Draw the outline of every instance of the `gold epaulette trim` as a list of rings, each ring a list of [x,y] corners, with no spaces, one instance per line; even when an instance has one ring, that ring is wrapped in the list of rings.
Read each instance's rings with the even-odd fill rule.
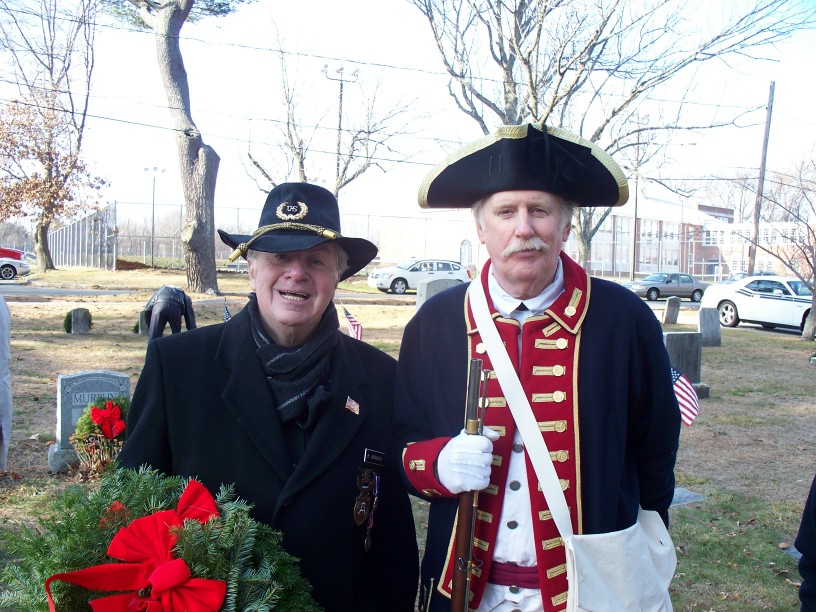
[[[558,462],[562,463],[567,461],[569,458],[569,450],[560,450],[558,451],[551,451],[549,454],[552,462]]]
[[[554,376],[558,377],[563,376],[566,372],[566,368],[562,365],[557,365],[553,366],[533,366],[532,373],[535,376]]]
[[[568,340],[565,338],[559,338],[555,340],[547,339],[535,339],[534,346],[536,349],[553,350],[553,349],[562,350],[567,348],[569,344]]]
[[[553,322],[548,326],[543,329],[542,332],[545,337],[548,337],[560,330],[561,326],[557,322]]]
[[[492,523],[493,519],[493,514],[491,513],[476,509],[476,515],[477,519],[488,523]]]
[[[563,574],[567,572],[567,567],[566,563],[564,563],[551,568],[546,571],[547,578],[551,579],[555,577]]]
[[[559,537],[549,539],[542,541],[542,546],[543,550],[549,550],[564,546],[563,538]]]
[[[533,393],[531,398],[533,403],[548,403],[552,402],[559,403],[563,402],[566,398],[566,393],[560,390],[550,393]]]
[[[562,433],[566,431],[568,427],[566,420],[557,420],[553,421],[549,421],[537,422],[538,427],[541,432],[553,432]]]

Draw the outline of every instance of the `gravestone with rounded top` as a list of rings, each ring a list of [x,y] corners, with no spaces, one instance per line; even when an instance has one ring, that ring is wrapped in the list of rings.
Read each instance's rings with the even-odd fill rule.
[[[416,308],[418,309],[429,298],[449,288],[460,285],[461,281],[454,279],[436,279],[420,281],[417,286]]]
[[[664,312],[663,320],[663,324],[677,324],[681,303],[681,299],[675,295],[671,297],[667,298],[666,308]]]
[[[84,308],[76,308],[71,311],[71,334],[86,334],[90,332],[90,326],[91,316],[89,310]]]
[[[59,376],[57,383],[56,441],[48,450],[49,467],[52,473],[64,472],[80,462],[69,439],[75,432],[77,421],[87,405],[101,397],[106,398],[118,396],[130,397],[130,381],[127,375],[113,371],[101,370],[94,370]]]
[[[721,346],[721,328],[719,320],[718,309],[709,307],[707,308],[701,308],[698,312],[698,330],[701,334],[702,344],[703,347]]]

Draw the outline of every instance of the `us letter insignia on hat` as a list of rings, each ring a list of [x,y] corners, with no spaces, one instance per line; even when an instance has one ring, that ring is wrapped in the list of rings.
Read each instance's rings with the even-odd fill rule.
[[[356,415],[359,415],[360,407],[358,402],[354,400],[349,396],[346,401],[345,408]]]
[[[308,213],[308,207],[305,203],[298,201],[294,203],[291,203],[287,201],[280,204],[276,210],[277,217],[283,220],[292,221],[302,220]]]

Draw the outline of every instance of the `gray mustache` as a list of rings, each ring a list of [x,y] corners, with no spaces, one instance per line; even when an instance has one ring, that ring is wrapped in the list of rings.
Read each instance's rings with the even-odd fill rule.
[[[538,237],[533,237],[526,239],[516,239],[507,246],[502,253],[503,257],[508,257],[519,252],[532,250],[541,251],[546,253],[551,246],[542,239]]]

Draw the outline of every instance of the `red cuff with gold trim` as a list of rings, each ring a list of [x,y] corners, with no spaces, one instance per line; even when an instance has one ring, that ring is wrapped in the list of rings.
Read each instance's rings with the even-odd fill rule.
[[[443,447],[450,441],[451,437],[442,437],[408,444],[403,451],[403,468],[411,485],[421,494],[430,498],[456,497],[440,483],[434,472],[434,465]]]

